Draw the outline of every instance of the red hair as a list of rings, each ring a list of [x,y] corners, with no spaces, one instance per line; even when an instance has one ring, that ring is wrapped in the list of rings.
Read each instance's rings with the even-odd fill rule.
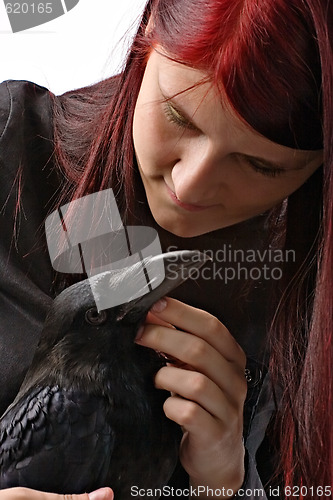
[[[274,317],[271,339],[271,370],[274,380],[282,386],[283,393],[279,416],[281,461],[286,484],[304,485],[312,497],[322,496],[308,488],[333,484],[332,471],[332,436],[330,420],[332,413],[332,363],[333,245],[332,228],[333,178],[333,65],[332,43],[333,35],[333,3],[328,0],[177,0],[149,0],[128,56],[124,71],[116,78],[102,82],[96,87],[63,96],[55,110],[56,126],[56,151],[59,162],[69,181],[63,198],[76,197],[111,186],[115,190],[125,221],[129,221],[134,205],[134,193],[139,184],[132,139],[132,117],[151,46],[158,43],[177,61],[206,71],[211,79],[224,93],[235,110],[249,125],[273,141],[290,147],[311,150],[324,148],[324,165],[296,192],[289,196],[285,223],[286,231],[285,246],[297,250],[298,260],[286,269],[287,284],[281,286],[279,303]],[[96,123],[83,123],[77,117],[83,115],[87,100],[96,107]],[[152,22],[147,33],[147,25],[152,14]],[[71,109],[72,116],[66,116],[67,109]]]

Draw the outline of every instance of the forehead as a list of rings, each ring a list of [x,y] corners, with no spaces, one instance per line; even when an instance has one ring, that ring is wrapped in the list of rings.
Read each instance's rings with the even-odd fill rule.
[[[152,71],[156,74],[158,81],[170,95],[175,95],[179,93],[184,93],[191,92],[193,96],[209,91],[213,92],[213,88],[208,74],[198,69],[190,67],[175,61],[162,51],[152,51],[149,61],[149,65],[152,67]]]

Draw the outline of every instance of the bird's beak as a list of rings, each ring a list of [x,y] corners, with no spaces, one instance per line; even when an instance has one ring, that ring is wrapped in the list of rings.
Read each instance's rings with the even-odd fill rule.
[[[206,263],[212,259],[208,255],[195,250],[193,251],[186,250],[182,251],[176,251],[158,255],[150,258],[144,259],[143,262],[148,268],[164,265],[165,278],[156,288],[152,289],[146,294],[140,297],[126,303],[121,306],[121,319],[127,317],[132,320],[138,315],[141,316],[151,308],[153,304],[176,288],[192,276],[198,278],[198,270]]]

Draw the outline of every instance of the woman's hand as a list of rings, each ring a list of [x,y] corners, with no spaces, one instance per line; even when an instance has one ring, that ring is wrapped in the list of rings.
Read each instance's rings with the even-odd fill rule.
[[[51,493],[43,492],[27,488],[21,487],[14,487],[11,488],[0,490],[0,500],[113,500],[114,497],[113,492],[109,487],[101,488],[91,493],[87,494],[88,493],[77,495],[63,495]]]
[[[171,391],[171,396],[165,401],[164,408],[166,416],[183,427],[183,436],[180,448],[180,461],[189,475],[192,487],[203,486],[215,489],[225,488],[225,496],[231,496],[229,489],[236,493],[242,484],[244,477],[244,449],[242,441],[243,425],[243,407],[247,389],[244,373],[246,362],[245,354],[223,324],[213,316],[206,312],[192,307],[168,297],[156,303],[148,316],[145,327],[138,336],[136,341],[140,344],[164,353],[175,361],[160,369],[155,378],[156,387]]]

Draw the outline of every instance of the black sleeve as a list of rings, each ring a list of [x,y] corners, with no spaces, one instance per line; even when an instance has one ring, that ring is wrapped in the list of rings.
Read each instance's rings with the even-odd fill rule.
[[[43,222],[54,197],[56,182],[52,166],[53,144],[51,98],[48,90],[28,82],[7,81],[0,85],[0,176],[1,180],[0,195],[0,361],[0,415],[15,396],[33,355],[50,300],[52,272],[45,241]]]

